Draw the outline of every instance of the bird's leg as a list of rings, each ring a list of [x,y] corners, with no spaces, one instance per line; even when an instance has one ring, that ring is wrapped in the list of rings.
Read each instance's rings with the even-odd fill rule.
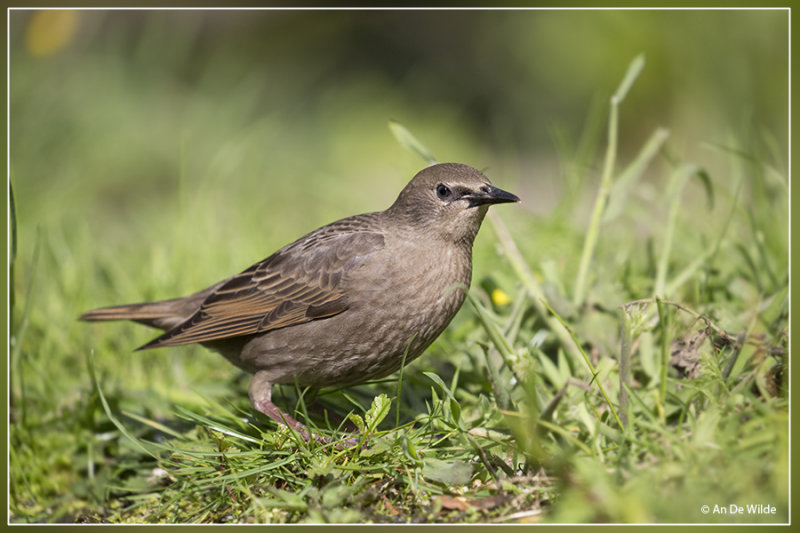
[[[255,409],[278,422],[287,425],[303,437],[306,441],[313,439],[309,428],[286,413],[271,401],[271,396],[272,384],[266,371],[259,371],[255,373],[249,387],[249,396]],[[352,438],[344,441],[344,446],[353,446],[359,443],[359,438]],[[314,437],[320,442],[328,443],[332,440],[329,439],[318,435]],[[342,444],[337,444],[337,448],[342,449]]]
[[[297,432],[307,440],[310,440],[310,432],[306,426],[292,417],[281,409],[271,401],[271,396],[272,384],[266,371],[259,371],[255,373],[249,387],[249,396],[255,409],[271,418],[279,423],[285,424]]]

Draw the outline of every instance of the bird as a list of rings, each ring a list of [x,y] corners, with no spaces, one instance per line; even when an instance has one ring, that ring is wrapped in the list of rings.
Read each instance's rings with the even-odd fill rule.
[[[383,211],[360,214],[338,220],[311,232],[236,275],[193,294],[180,298],[100,308],[83,313],[79,319],[86,321],[129,320],[163,330],[162,334],[136,350],[171,347],[196,343],[218,352],[238,368],[253,375],[247,392],[255,410],[309,438],[309,429],[272,402],[272,387],[277,384],[344,387],[387,376],[418,357],[442,333],[463,304],[471,280],[473,243],[490,205],[521,201],[517,196],[494,186],[481,171],[461,163],[440,163],[421,169],[403,189],[393,204]]]

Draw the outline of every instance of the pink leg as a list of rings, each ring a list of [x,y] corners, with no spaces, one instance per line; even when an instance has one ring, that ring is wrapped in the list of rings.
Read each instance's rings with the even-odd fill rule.
[[[259,371],[254,376],[249,387],[249,395],[252,403],[255,409],[271,418],[279,423],[285,424],[293,429],[303,436],[307,441],[310,437],[310,433],[305,425],[301,423],[275,405],[271,400],[271,394],[272,384],[268,379],[268,374],[263,371]]]
[[[254,376],[249,387],[249,395],[252,403],[255,409],[276,421],[290,427],[304,438],[305,440],[310,441],[312,437],[311,433],[306,426],[289,415],[282,410],[271,401],[271,396],[272,384],[269,380],[269,374],[265,371],[258,371]],[[359,443],[359,439],[355,438],[351,438],[343,442],[347,446],[353,446]],[[314,437],[320,442],[331,443],[331,439],[320,436]],[[342,449],[341,444],[337,444],[337,448]]]

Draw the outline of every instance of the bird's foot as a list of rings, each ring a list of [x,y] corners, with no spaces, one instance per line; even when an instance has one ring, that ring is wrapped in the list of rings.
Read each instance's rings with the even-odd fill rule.
[[[354,437],[343,440],[338,440],[334,438],[312,433],[309,427],[295,419],[270,401],[262,401],[254,402],[254,407],[259,411],[277,422],[285,425],[309,442],[313,440],[318,443],[329,444],[333,443],[336,449],[341,450],[360,445],[361,440],[359,437]]]

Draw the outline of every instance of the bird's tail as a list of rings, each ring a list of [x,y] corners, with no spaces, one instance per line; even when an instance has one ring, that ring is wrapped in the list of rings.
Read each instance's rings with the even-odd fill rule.
[[[100,321],[129,320],[164,330],[169,330],[193,315],[200,307],[202,302],[223,282],[186,297],[157,301],[107,307],[84,312],[80,317],[81,321]]]
[[[149,321],[176,316],[172,299],[167,301],[149,302],[115,306],[96,309],[85,312],[79,318],[84,321],[103,321],[122,320]]]

